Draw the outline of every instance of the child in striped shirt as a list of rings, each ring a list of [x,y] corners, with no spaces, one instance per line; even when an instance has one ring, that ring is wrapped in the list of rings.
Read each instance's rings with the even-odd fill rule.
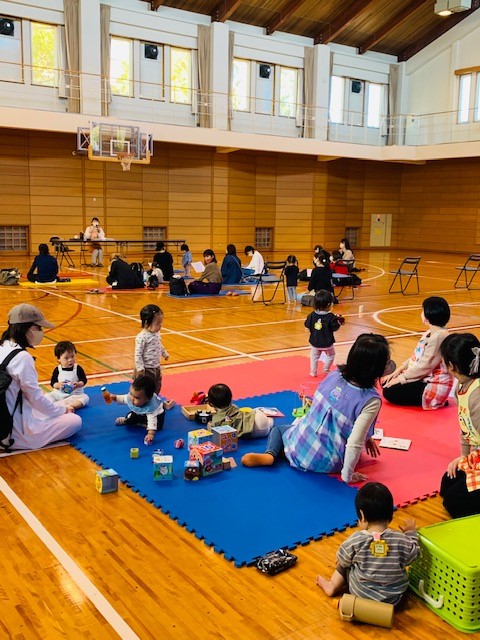
[[[333,596],[345,590],[355,596],[388,603],[395,605],[399,603],[408,586],[408,578],[406,568],[420,555],[415,519],[405,519],[401,532],[387,528],[393,517],[394,506],[392,494],[386,486],[380,483],[368,482],[358,492],[355,499],[359,530],[342,543],[337,553],[337,566],[329,581],[321,576],[317,576],[317,585],[329,596]]]

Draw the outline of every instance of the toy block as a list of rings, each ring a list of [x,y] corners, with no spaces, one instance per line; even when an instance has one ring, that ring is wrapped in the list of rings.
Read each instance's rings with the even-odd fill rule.
[[[234,468],[238,466],[237,465],[233,457],[222,457],[222,460],[223,470],[229,470]]]
[[[222,455],[223,457],[223,450],[212,442],[209,441],[202,444],[195,446],[190,449],[190,460],[198,460],[201,466],[202,476],[208,476],[223,470]]]
[[[118,484],[119,478],[118,474],[115,470],[111,469],[104,469],[96,472],[96,488],[99,493],[104,494],[118,491]]]
[[[158,481],[173,480],[173,456],[169,455],[158,455],[154,454],[152,457],[153,465],[153,480]]]
[[[238,449],[238,438],[236,429],[228,425],[221,425],[210,428],[213,435],[212,441],[218,446],[222,448],[224,453],[235,451]]]
[[[205,442],[212,440],[212,432],[208,430],[204,429],[196,429],[198,430],[188,431],[188,448],[199,445]]]
[[[184,464],[184,479],[188,481],[198,481],[201,476],[201,471],[200,464],[198,460],[186,460]]]

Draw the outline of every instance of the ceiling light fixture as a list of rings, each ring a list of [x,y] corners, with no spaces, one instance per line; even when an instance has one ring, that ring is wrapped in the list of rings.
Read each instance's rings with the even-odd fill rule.
[[[471,0],[436,0],[434,10],[435,14],[444,17],[448,16],[454,13],[466,11],[471,9]]]

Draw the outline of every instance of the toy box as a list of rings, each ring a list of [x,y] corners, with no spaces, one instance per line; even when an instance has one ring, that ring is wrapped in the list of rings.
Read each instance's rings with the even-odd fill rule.
[[[189,420],[194,421],[197,411],[209,411],[213,414],[215,413],[215,409],[214,409],[207,404],[200,404],[198,405],[192,405],[182,406],[181,410],[183,415]]]
[[[238,438],[236,429],[228,425],[219,425],[211,428],[212,436],[213,434],[212,440],[215,444],[223,449],[224,453],[235,451],[238,449]]]
[[[223,454],[223,450],[212,442],[209,441],[202,444],[195,446],[190,449],[190,460],[198,460],[201,466],[202,476],[207,476],[218,472],[223,471],[223,464],[222,460]]]
[[[156,481],[173,480],[173,456],[169,455],[159,455],[155,454],[152,456],[153,466],[153,479]]]
[[[119,477],[116,471],[112,469],[104,469],[96,472],[96,488],[99,493],[104,494],[118,491],[118,485]]]
[[[190,448],[212,440],[212,432],[208,430],[204,429],[196,429],[198,430],[188,431],[188,448]]]
[[[421,550],[421,556],[412,564],[409,574],[410,587],[422,598],[430,609],[451,625],[463,632],[480,632],[480,547],[478,543],[480,536],[480,515],[476,515],[444,522],[419,529],[418,533]]]

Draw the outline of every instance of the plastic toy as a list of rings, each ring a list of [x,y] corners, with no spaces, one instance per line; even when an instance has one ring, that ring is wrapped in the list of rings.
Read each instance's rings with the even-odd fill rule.
[[[224,453],[235,451],[238,449],[238,438],[236,429],[228,425],[219,425],[221,426],[212,427],[211,430],[213,435],[212,439],[215,444],[223,449]]]
[[[297,556],[283,549],[281,549],[269,553],[259,559],[256,566],[260,571],[269,575],[274,575],[293,566],[297,561]]]
[[[196,429],[198,430],[188,431],[188,448],[199,445],[205,442],[212,440],[212,432],[208,430],[204,429]]]
[[[70,394],[73,392],[74,388],[72,383],[67,381],[66,381],[62,384],[61,391],[66,394]]]
[[[104,399],[107,404],[111,404],[112,400],[112,398],[111,394],[105,386],[101,387],[101,392]]]
[[[212,415],[211,411],[207,410],[201,410],[196,412],[195,417],[195,421],[200,424],[206,425],[207,423],[211,421],[212,417]]]
[[[139,448],[131,448],[130,451],[130,458],[135,459],[139,458]]]
[[[292,411],[292,417],[299,418],[305,416],[308,412],[312,404],[313,400],[313,395],[308,394],[305,388],[301,387],[301,389],[299,393],[299,397],[302,402],[302,407],[296,408]]]
[[[183,439],[181,438],[180,438],[176,440],[175,439],[174,446],[176,449],[180,449],[184,447],[185,443]]]
[[[118,485],[119,477],[117,473],[114,469],[106,469],[104,470],[100,470],[96,472],[96,488],[99,493],[104,494],[118,491]]]
[[[201,476],[201,471],[200,464],[198,460],[187,460],[184,464],[184,479],[188,481],[198,481]]]
[[[192,396],[190,403],[196,405],[204,404],[207,400],[207,396],[205,392],[203,391],[196,391]]]

